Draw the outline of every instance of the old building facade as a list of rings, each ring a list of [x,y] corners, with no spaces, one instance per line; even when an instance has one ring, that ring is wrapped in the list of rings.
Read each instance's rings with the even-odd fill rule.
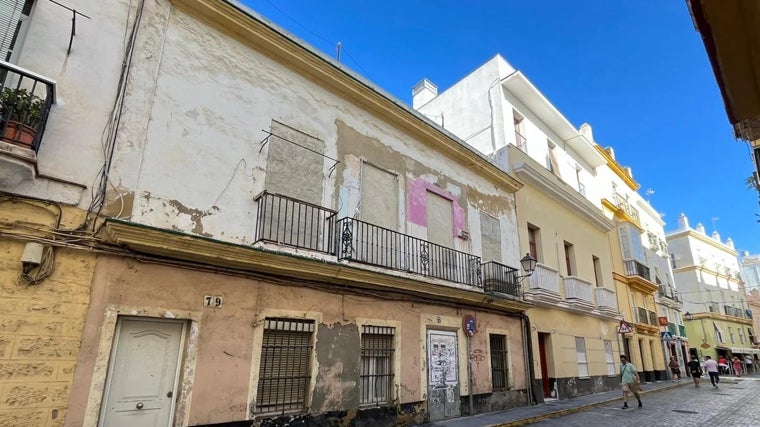
[[[236,3],[224,1],[151,0],[113,3],[73,0],[68,5],[80,13],[72,45],[50,42],[54,30],[68,34],[55,3],[31,2],[24,45],[13,63],[0,64],[25,80],[15,88],[44,88],[44,116],[33,143],[6,136],[2,161],[16,171],[2,180],[4,276],[35,275],[52,261],[56,269],[33,287],[19,280],[4,282],[3,294],[16,304],[1,313],[7,326],[2,335],[4,370],[25,364],[30,369],[0,378],[5,394],[26,381],[29,395],[55,395],[40,402],[4,400],[3,410],[20,421],[36,413],[42,425],[94,426],[116,424],[124,416],[165,425],[202,425],[286,419],[307,422],[353,422],[380,425],[412,424],[529,404],[532,399],[531,324],[524,311],[534,306],[520,291],[518,224],[515,195],[523,183],[461,140]],[[26,271],[20,261],[27,243],[42,244],[42,262]],[[61,315],[51,324],[46,314]]]
[[[614,222],[602,213],[600,200],[591,184],[607,160],[594,148],[594,143],[573,127],[523,74],[498,55],[440,94],[433,83],[424,80],[414,88],[413,106],[464,139],[486,155],[493,157],[502,168],[515,174],[525,185],[517,193],[517,215],[522,253],[530,254],[538,260],[536,271],[525,284],[525,298],[537,305],[527,311],[532,323],[533,365],[537,378],[535,387],[544,399],[562,399],[614,389],[619,383],[616,364],[621,350],[617,330],[621,317],[613,275],[614,267],[608,234],[614,230]]]

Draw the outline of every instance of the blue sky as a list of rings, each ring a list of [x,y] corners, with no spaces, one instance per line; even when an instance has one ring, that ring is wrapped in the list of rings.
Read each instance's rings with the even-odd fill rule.
[[[334,57],[338,41],[342,45],[341,61],[389,93],[411,105],[411,87],[426,76],[442,91],[498,53],[523,72],[576,127],[587,121],[593,126],[595,139],[603,146],[614,146],[617,160],[633,169],[634,178],[641,184],[641,195],[647,189],[655,190],[648,199],[664,216],[666,232],[673,230],[680,212],[686,213],[693,228],[700,221],[711,234],[714,223],[723,241],[731,236],[737,249],[760,254],[760,225],[755,214],[760,212],[757,193],[746,189],[743,180],[753,172],[747,144],[735,140],[703,45],[683,0],[608,1],[604,0],[463,1],[447,0],[434,1],[325,1],[317,6],[306,0],[242,0],[244,4],[312,46]]]

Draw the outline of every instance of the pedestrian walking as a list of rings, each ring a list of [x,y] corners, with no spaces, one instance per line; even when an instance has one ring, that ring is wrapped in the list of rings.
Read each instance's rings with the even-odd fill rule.
[[[696,388],[700,388],[700,379],[702,375],[702,371],[700,363],[696,357],[692,356],[690,361],[688,362],[687,367],[690,374],[693,379],[694,384]]]
[[[754,372],[753,365],[753,359],[750,355],[746,355],[745,357],[746,371],[748,373]]]
[[[623,394],[623,409],[627,409],[629,407],[627,402],[628,400],[628,393],[632,393],[637,399],[639,408],[643,407],[639,392],[640,378],[635,366],[627,361],[627,356],[623,355],[620,355],[621,369],[620,367],[621,381],[621,387]]]
[[[728,374],[728,362],[726,358],[722,355],[720,355],[718,361],[719,366],[721,375],[722,374]]]
[[[677,377],[678,381],[682,380],[681,379],[681,374],[680,367],[678,361],[675,356],[671,356],[669,364],[669,367],[673,376],[673,380],[671,381],[675,382]]]
[[[742,362],[737,358],[739,357],[734,356],[732,360],[732,368],[733,366],[734,373],[737,377],[741,377],[742,373]]]
[[[712,360],[710,356],[705,356],[705,364],[704,362],[705,370],[709,375],[712,385],[716,388],[718,388],[718,384],[720,380],[719,373],[719,367],[716,361]]]

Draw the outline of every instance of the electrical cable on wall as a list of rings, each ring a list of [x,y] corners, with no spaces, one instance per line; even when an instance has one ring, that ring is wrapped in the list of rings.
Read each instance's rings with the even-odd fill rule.
[[[49,246],[43,251],[42,259],[39,265],[24,265],[22,270],[21,277],[28,285],[35,285],[40,283],[51,275],[54,270],[54,260],[55,260],[53,247]]]

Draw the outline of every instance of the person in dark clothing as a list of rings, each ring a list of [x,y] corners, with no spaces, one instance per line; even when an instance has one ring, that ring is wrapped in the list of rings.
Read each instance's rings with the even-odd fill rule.
[[[691,360],[687,364],[687,368],[690,374],[693,379],[695,387],[700,388],[700,379],[702,375],[702,371],[699,360],[693,356],[692,356]]]

